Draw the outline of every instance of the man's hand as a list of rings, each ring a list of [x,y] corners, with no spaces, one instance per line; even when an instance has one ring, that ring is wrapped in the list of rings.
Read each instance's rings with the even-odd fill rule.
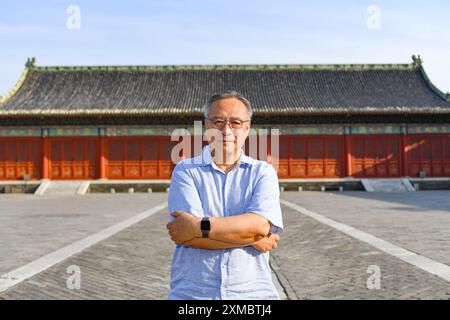
[[[181,211],[175,211],[170,214],[176,219],[166,225],[172,240],[178,245],[180,245],[185,242],[193,239],[197,237],[201,237],[201,233],[200,226],[201,218],[193,216],[189,213]]]
[[[279,235],[275,234],[268,234],[268,235],[260,240],[259,240],[252,245],[252,247],[263,253],[267,252],[273,249],[276,249],[279,241],[280,239]]]

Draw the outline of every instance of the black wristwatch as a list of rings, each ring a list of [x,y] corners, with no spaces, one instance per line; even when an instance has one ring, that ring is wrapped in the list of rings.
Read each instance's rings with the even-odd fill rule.
[[[208,238],[209,236],[209,232],[211,228],[209,218],[207,217],[203,217],[201,221],[200,229],[201,229],[202,234],[202,238]]]

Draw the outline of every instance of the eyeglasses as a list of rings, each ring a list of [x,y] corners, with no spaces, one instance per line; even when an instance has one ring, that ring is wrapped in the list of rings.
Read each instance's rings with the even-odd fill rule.
[[[215,118],[211,119],[211,118],[206,119],[212,122],[212,126],[217,129],[222,130],[227,123],[231,124],[230,125],[230,128],[234,130],[238,130],[242,128],[243,124],[246,122],[250,122],[250,120],[231,119]]]

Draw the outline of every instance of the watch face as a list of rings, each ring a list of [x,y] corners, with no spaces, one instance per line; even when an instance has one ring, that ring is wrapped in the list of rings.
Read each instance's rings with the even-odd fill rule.
[[[201,223],[201,229],[204,230],[210,230],[210,221],[208,220],[202,220]]]

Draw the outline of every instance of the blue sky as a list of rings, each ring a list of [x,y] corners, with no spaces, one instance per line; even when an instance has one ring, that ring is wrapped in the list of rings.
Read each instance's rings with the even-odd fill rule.
[[[118,1],[24,1],[0,1],[0,95],[10,90],[19,78],[27,58],[35,55],[38,65],[153,65],[198,64],[354,63],[411,63],[411,54],[420,54],[424,62],[425,69],[432,82],[444,92],[450,92],[450,3],[443,1],[336,1],[252,0],[184,0],[146,1],[140,0]],[[71,30],[65,25],[70,17],[66,10],[71,4],[80,7],[81,28]],[[373,15],[366,10],[372,5],[376,5],[380,10],[379,30],[367,28],[367,22]]]

